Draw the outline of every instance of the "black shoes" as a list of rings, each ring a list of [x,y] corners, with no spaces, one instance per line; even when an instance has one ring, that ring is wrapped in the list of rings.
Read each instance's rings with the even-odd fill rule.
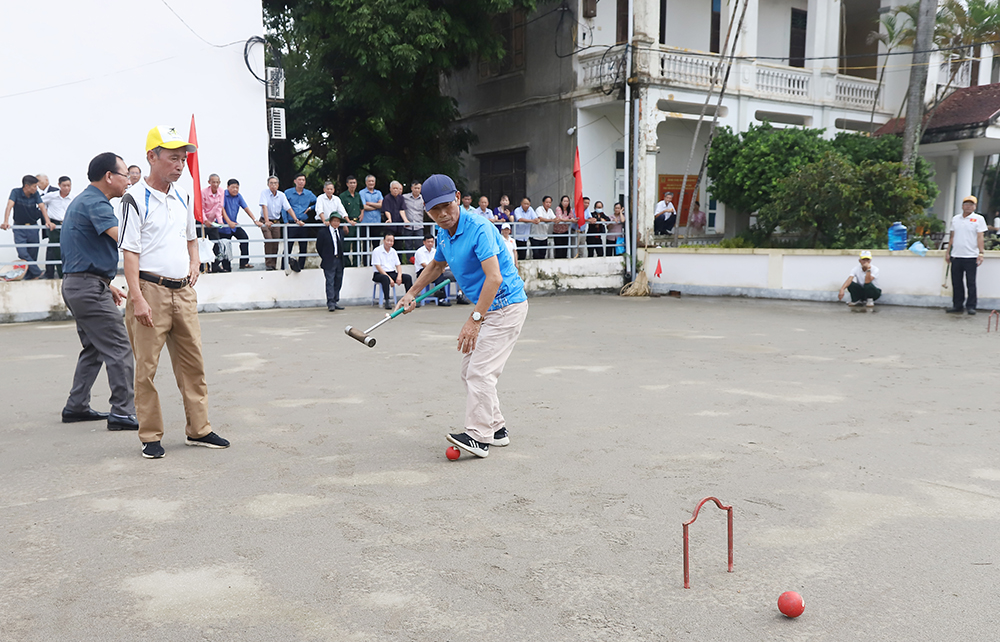
[[[161,445],[160,441],[153,442],[147,442],[142,444],[142,457],[149,459],[155,459],[164,457],[165,452]]]
[[[227,440],[222,438],[215,433],[212,432],[205,436],[200,438],[193,438],[189,436],[186,439],[186,445],[191,446],[202,446],[210,448],[221,449],[228,448],[231,443]]]
[[[467,305],[471,304],[471,300],[470,300],[460,291],[456,298],[457,303],[461,305]]]
[[[139,426],[136,415],[122,416],[112,414],[108,416],[108,423],[107,427],[109,431],[138,430]]]
[[[947,313],[959,313],[963,312],[963,308],[950,307],[952,308],[948,308],[944,311]]]
[[[974,308],[968,308],[967,310],[967,314],[970,315],[975,315],[977,314],[977,310]]]
[[[456,446],[465,451],[478,457],[483,458],[487,457],[489,453],[489,444],[480,443],[465,433],[457,433],[447,435],[447,440]]]
[[[393,305],[387,302],[382,306],[387,310],[393,310]]]
[[[344,310],[345,308],[341,306],[338,304],[339,305],[335,305],[334,308],[336,310]]]
[[[436,304],[437,306],[448,307],[452,306],[450,302],[443,298],[438,298]]]
[[[493,439],[493,443],[491,445],[499,447],[504,447],[510,444],[510,439],[506,427],[503,427],[494,433]]]
[[[102,420],[108,419],[110,413],[101,413],[89,408],[85,411],[77,412],[69,411],[64,408],[62,411],[62,423],[69,423]]]

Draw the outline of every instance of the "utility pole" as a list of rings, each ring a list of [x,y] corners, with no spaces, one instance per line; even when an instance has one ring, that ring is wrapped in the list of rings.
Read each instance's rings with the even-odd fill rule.
[[[936,19],[937,0],[920,0],[916,28],[916,35],[909,82],[903,139],[902,161],[904,165],[904,174],[912,176],[915,166],[919,139],[923,130],[924,102],[930,56]]]

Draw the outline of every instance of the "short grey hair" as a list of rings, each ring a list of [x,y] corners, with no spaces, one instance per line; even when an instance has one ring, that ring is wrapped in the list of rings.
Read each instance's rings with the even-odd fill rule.
[[[398,186],[401,190],[403,186],[401,183],[397,181],[393,180],[390,184],[390,188]]]
[[[273,175],[268,177],[267,182],[269,183],[272,179],[280,182],[280,179],[276,176]]]

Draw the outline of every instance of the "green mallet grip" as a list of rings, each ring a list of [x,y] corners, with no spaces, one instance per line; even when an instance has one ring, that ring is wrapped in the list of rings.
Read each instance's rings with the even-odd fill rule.
[[[452,282],[448,279],[445,279],[444,281],[425,293],[416,298],[414,303],[418,304],[428,297],[434,294],[443,288],[447,287]],[[401,308],[392,313],[389,318],[394,318],[403,313],[403,309]]]

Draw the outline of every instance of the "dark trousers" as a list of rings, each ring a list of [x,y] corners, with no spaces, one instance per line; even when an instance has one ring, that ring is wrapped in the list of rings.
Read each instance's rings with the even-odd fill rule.
[[[106,367],[111,393],[110,402],[112,414],[125,416],[135,414],[134,399],[134,370],[133,355],[121,312],[114,303],[109,285],[100,277],[87,273],[65,274],[62,284],[62,292],[65,303],[75,319],[77,330],[83,348],[79,355],[72,386],[65,408],[73,412],[81,412],[90,407],[91,390],[103,363]]]
[[[532,258],[537,260],[544,259],[548,248],[548,239],[538,239],[532,238],[529,239],[532,250]]]
[[[977,309],[977,288],[976,284],[977,258],[959,258],[951,257],[951,275],[953,290],[953,307],[959,309],[963,308],[970,309]],[[963,286],[963,276],[968,290],[968,296],[966,299],[966,292]]]
[[[225,228],[221,230],[220,235],[226,238],[235,237],[241,241],[239,245],[241,254],[240,263],[240,267],[243,267],[249,264],[249,252],[248,235],[241,227],[237,226],[236,228],[229,228],[228,234]],[[224,267],[226,262],[223,262]]]
[[[436,286],[448,279],[452,283],[456,283],[453,273],[449,269],[445,269],[439,277],[433,281],[431,287]],[[450,286],[443,288],[433,295],[440,300],[447,299]],[[423,269],[416,272],[417,279],[423,271]]]
[[[327,305],[328,310],[333,310],[339,302],[341,286],[343,281],[344,271],[343,261],[339,258],[334,258],[326,263],[326,267],[323,268],[325,280]],[[332,261],[333,267],[329,267]]]
[[[877,300],[881,295],[881,290],[871,283],[861,284],[852,281],[848,286],[848,290],[850,294],[852,302],[856,302],[868,299]]]
[[[294,225],[288,228],[288,238],[287,253],[289,260],[300,269],[305,268],[306,258],[308,252],[308,248],[310,233],[314,228],[308,228],[296,225]],[[299,248],[299,254],[297,259],[291,259],[293,247],[296,242],[298,242]],[[311,236],[315,239],[315,234]]]
[[[604,256],[603,236],[588,236],[587,238],[588,254],[591,258],[595,256],[602,257]]]
[[[567,258],[568,255],[569,239],[568,233],[558,233],[561,235],[554,236],[554,258]]]
[[[29,229],[19,228],[12,229],[17,255],[21,260],[28,262],[28,268],[25,279],[37,279],[42,273],[35,263],[37,261],[40,239],[39,229],[37,227]]]
[[[48,236],[49,241],[46,254],[45,278],[50,279],[54,278],[55,274],[57,273],[61,279],[63,275],[61,260],[61,253],[59,245],[61,234],[61,222],[59,222],[56,229],[49,231]]]
[[[397,271],[387,271],[387,276],[375,270],[372,281],[381,284],[383,292],[383,301],[388,304],[391,297],[390,287],[394,285],[397,275]],[[402,274],[402,282],[407,291],[410,289],[413,283],[412,278],[407,274]]]
[[[675,226],[677,217],[676,213],[672,213],[669,217],[664,214],[660,214],[654,218],[654,233],[661,235],[670,234]]]
[[[517,249],[518,260],[521,261],[526,259],[528,241],[515,239],[515,242]]]

